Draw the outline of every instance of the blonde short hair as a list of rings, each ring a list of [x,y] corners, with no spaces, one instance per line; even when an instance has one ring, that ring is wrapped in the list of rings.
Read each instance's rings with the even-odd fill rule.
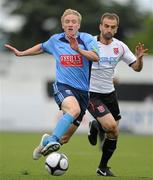
[[[82,18],[81,14],[77,11],[72,9],[66,9],[63,14],[61,18],[61,22],[62,22],[65,16],[72,14],[77,16],[80,23],[81,23]]]

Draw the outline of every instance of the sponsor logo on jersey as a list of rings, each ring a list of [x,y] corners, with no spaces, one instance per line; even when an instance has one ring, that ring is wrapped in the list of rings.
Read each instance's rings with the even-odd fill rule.
[[[118,58],[116,57],[101,57],[99,63],[101,65],[106,64],[110,63],[109,64],[113,65],[117,64],[118,60]]]
[[[113,48],[113,50],[115,55],[119,54],[119,49],[117,48]]]
[[[74,67],[82,67],[83,66],[83,62],[82,57],[80,54],[75,54],[77,55],[62,55],[60,56],[60,60],[62,65],[67,67],[71,66]]]

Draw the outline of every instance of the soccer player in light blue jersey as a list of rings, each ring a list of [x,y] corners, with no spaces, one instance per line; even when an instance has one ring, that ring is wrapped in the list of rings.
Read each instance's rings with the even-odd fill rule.
[[[66,9],[61,18],[62,27],[65,32],[58,34],[56,34],[50,37],[48,41],[34,46],[24,51],[20,51],[6,43],[5,47],[11,50],[15,55],[20,57],[25,56],[36,55],[42,53],[48,53],[54,56],[56,63],[56,78],[55,82],[53,86],[54,90],[54,96],[55,100],[59,107],[63,112],[63,116],[59,120],[56,126],[51,135],[45,134],[43,135],[40,143],[33,153],[33,159],[37,160],[43,155],[45,156],[51,153],[51,152],[59,150],[60,146],[60,142],[59,141],[61,138],[67,131],[75,119],[82,119],[83,115],[84,115],[88,105],[88,96],[90,77],[90,73],[91,69],[92,61],[99,61],[98,48],[97,42],[90,34],[79,32],[82,17],[79,12],[71,9]]]

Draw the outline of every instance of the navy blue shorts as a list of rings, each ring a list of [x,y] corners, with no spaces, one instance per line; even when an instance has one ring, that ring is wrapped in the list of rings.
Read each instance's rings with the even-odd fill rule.
[[[87,108],[88,107],[89,95],[88,91],[85,91],[74,88],[66,84],[61,83],[57,82],[53,84],[54,94],[54,96],[55,100],[61,110],[61,105],[64,99],[69,96],[74,96],[77,100],[79,104],[81,111],[80,115],[79,116],[76,120],[74,120],[73,124],[76,124],[74,125],[79,126],[81,122]]]

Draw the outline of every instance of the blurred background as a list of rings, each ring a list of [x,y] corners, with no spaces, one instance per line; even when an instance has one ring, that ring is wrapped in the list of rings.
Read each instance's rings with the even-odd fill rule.
[[[77,10],[82,14],[83,18],[81,30],[96,35],[99,33],[98,27],[101,15],[106,12],[113,12],[118,14],[120,18],[120,26],[116,37],[126,43],[134,53],[135,46],[142,41],[149,50],[149,54],[144,57],[144,69],[139,73],[133,72],[128,66],[121,62],[116,68],[115,77],[115,83],[118,95],[122,118],[120,125],[121,130],[139,134],[153,134],[153,0],[83,0],[69,0],[65,1],[59,0],[45,0],[41,1],[33,0],[0,0],[0,131],[50,131],[54,126],[59,115],[57,106],[52,96],[52,84],[55,78],[54,59],[48,55],[43,55],[18,58],[9,52],[4,48],[4,44],[8,43],[14,46],[20,50],[23,50],[48,39],[50,35],[61,32],[60,18],[64,10],[68,8],[72,8]],[[87,132],[88,128],[88,122],[92,117],[87,113],[78,132]]]

